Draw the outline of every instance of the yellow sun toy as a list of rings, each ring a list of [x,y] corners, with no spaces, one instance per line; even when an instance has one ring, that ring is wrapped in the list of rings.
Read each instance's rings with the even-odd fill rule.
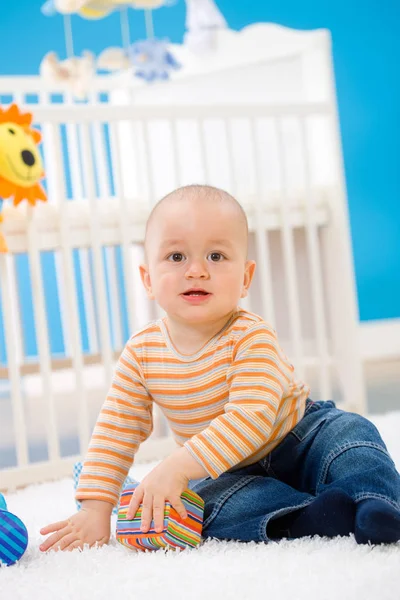
[[[44,176],[43,166],[41,156],[37,146],[41,140],[41,135],[38,130],[31,128],[32,113],[21,113],[16,104],[12,104],[7,110],[0,109],[0,224],[3,219],[1,212],[2,199],[12,199],[15,207],[25,198],[31,206],[35,206],[37,200],[46,201],[48,197],[39,182]],[[3,235],[0,231],[0,252],[7,252],[7,246]]]

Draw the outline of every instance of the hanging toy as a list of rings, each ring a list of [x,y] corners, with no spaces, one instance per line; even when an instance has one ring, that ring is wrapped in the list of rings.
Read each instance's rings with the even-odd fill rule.
[[[50,52],[46,54],[42,60],[40,67],[40,75],[50,83],[60,84],[65,89],[71,92],[74,97],[79,100],[85,100],[92,85],[95,72],[95,62],[94,55],[88,51],[84,51],[81,57],[74,56],[61,61],[55,52]]]
[[[103,70],[113,72],[130,69],[131,63],[126,51],[122,48],[116,47],[109,47],[102,51],[100,55],[97,58],[96,62],[96,66],[98,70]]]
[[[139,9],[154,9],[159,8],[164,5],[171,5],[173,1],[169,0],[132,0],[131,4],[134,8]]]
[[[157,39],[154,34],[154,27],[152,15],[152,10],[144,10],[147,39],[138,41],[134,43],[128,48],[128,52],[131,62],[135,69],[134,74],[136,77],[143,78],[146,82],[151,82],[157,79],[165,80],[169,78],[169,71],[174,70],[181,69],[181,66],[170,51],[168,47],[168,40]]]
[[[135,68],[135,76],[143,79],[148,82],[160,79],[164,80],[169,78],[169,71],[179,69],[181,66],[168,49],[168,41],[153,38],[145,40],[138,41],[131,45],[129,52],[129,56],[132,64]]]
[[[0,107],[0,199],[13,199],[13,205],[18,206],[25,198],[31,206],[35,206],[37,200],[46,201],[48,197],[39,182],[44,176],[43,166],[41,156],[37,146],[41,140],[41,133],[35,129],[31,128],[32,113],[21,113],[16,104],[11,104],[6,111]],[[0,252],[6,252],[7,248],[4,238],[0,231]],[[4,219],[0,212],[0,222]],[[0,210],[4,202],[1,202]]]
[[[135,76],[151,82],[157,79],[168,80],[170,71],[175,70],[181,67],[168,48],[168,40],[155,39],[152,18],[152,9],[173,5],[177,0],[49,0],[41,6],[42,13],[48,16],[52,16],[58,12],[64,15],[64,28],[66,40],[68,59],[59,62],[57,55],[52,51],[43,58],[40,68],[41,75],[50,82],[55,83],[71,91],[75,98],[82,99],[86,97],[97,69],[109,71],[124,71],[133,67]],[[88,19],[100,19],[119,9],[121,17],[121,28],[124,48],[107,48],[100,54],[95,65],[94,57],[86,51],[81,58],[74,56],[70,15],[74,13]],[[128,8],[143,9],[145,14],[147,39],[130,44]]]
[[[128,7],[142,9],[149,9],[158,8],[167,3],[167,0],[48,0],[41,8],[43,14],[47,16],[52,16],[58,12],[64,14],[71,14],[75,13],[87,19],[100,19],[106,16],[115,10]]]
[[[210,51],[214,48],[216,41],[216,30],[227,27],[226,21],[213,0],[186,0],[187,9],[186,16],[186,27],[187,31],[184,36],[184,43],[193,53],[202,54]]]

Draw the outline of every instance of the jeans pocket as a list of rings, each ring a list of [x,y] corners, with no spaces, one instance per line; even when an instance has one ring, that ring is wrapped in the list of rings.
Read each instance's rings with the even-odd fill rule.
[[[320,401],[314,403],[308,407],[303,417],[295,427],[291,431],[289,435],[292,434],[300,441],[304,441],[308,436],[323,424],[326,420],[332,416],[332,410],[337,411],[334,402],[330,401]]]

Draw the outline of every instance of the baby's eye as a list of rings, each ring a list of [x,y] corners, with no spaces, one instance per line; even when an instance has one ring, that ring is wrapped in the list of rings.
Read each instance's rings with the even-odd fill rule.
[[[222,254],[218,252],[214,252],[209,255],[210,256],[212,261],[215,262],[221,262],[221,260],[219,260],[224,258]]]
[[[172,253],[168,258],[168,260],[172,259],[173,262],[181,262],[183,259],[183,254],[181,253]],[[177,257],[179,258],[176,258]]]

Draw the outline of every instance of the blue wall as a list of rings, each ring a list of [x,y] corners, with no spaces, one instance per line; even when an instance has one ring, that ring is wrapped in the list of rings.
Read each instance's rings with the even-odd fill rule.
[[[216,0],[232,29],[239,29],[257,21],[267,21],[301,29],[328,28],[332,32],[334,57],[348,190],[351,226],[361,321],[400,317],[400,165],[400,122],[400,6],[396,0],[337,0],[333,2],[316,2],[312,0],[254,0],[248,3],[241,0]],[[40,11],[42,0],[16,0],[3,4],[0,19],[0,75],[21,74],[36,74],[42,57],[50,50],[55,50],[63,59],[65,51],[62,17],[45,18]],[[107,46],[121,44],[118,13],[103,20],[90,22],[74,16],[72,22],[76,55],[86,48],[97,54]],[[183,0],[179,0],[173,7],[160,9],[154,13],[155,31],[158,37],[168,36],[172,42],[181,42],[184,30],[185,8]],[[130,11],[131,38],[136,39],[145,37],[143,12]]]

